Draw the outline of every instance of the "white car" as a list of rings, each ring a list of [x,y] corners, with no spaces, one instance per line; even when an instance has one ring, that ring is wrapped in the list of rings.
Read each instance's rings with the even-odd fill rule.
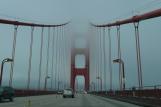
[[[74,98],[74,91],[71,89],[65,89],[63,92],[63,98],[69,97]]]

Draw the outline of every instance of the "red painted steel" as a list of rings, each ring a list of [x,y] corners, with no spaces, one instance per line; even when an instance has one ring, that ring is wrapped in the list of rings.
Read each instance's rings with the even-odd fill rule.
[[[76,76],[80,75],[83,76],[84,76],[85,80],[85,90],[88,91],[89,89],[89,82],[90,84],[89,79],[89,52],[88,48],[82,49],[78,49],[74,48],[72,49],[71,60],[71,87],[74,91],[75,89],[75,82]],[[86,58],[86,63],[85,68],[75,68],[75,56],[78,54],[84,54]]]
[[[24,26],[28,26],[41,27],[55,27],[67,25],[69,22],[61,24],[52,25],[44,24],[39,24],[33,23],[23,22],[10,20],[2,19],[0,19],[0,23],[4,24],[17,25]]]
[[[105,24],[99,25],[91,24],[92,26],[99,27],[108,27],[117,26],[125,24],[139,22],[140,21],[149,19],[159,17],[161,16],[161,7],[160,9],[154,10],[150,12],[145,13],[140,15],[137,15],[127,19],[114,22],[114,23]]]

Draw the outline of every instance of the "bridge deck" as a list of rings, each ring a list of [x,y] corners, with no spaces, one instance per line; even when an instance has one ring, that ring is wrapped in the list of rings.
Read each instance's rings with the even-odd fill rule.
[[[54,107],[52,106],[57,107],[140,107],[135,105],[134,105],[123,102],[113,100],[97,96],[90,95],[84,94],[77,94],[75,98],[69,98],[63,99],[62,96],[58,95],[50,95],[36,96],[30,97],[31,101],[31,106],[27,106],[27,99],[28,101],[29,97],[21,97],[15,98],[15,101],[13,102],[4,102],[0,103],[0,107]]]

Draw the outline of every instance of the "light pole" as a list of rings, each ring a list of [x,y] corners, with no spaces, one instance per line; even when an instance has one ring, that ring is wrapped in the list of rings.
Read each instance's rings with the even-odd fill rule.
[[[45,77],[45,81],[44,90],[48,89],[47,88],[47,80],[51,77],[47,76]]]
[[[125,90],[125,74],[124,67],[124,63],[122,59],[116,59],[112,61],[114,62],[112,63],[121,63],[122,67],[122,76],[123,76],[121,80],[123,84],[123,90]],[[122,85],[122,84],[121,83],[121,85]]]
[[[96,79],[100,79],[101,85],[101,92],[102,90],[102,78],[98,76],[97,78],[96,76]]]
[[[93,91],[95,91],[95,83],[93,82],[92,81],[91,86],[93,86]]]
[[[58,81],[58,92],[60,89],[60,84],[62,84],[62,82],[60,81]]]
[[[2,61],[1,66],[1,70],[0,75],[1,73],[0,78],[0,87],[2,83],[3,70],[4,64],[6,62],[13,62],[13,59],[9,58],[6,58]]]

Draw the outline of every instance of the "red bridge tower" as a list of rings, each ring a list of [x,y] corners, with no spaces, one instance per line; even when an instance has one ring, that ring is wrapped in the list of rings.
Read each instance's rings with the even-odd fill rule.
[[[81,49],[83,48],[79,49],[81,48],[72,48],[71,59],[71,87],[74,91],[75,89],[75,82],[76,76],[80,76],[78,75],[84,76],[85,80],[85,90],[88,91],[89,89],[89,82],[90,84],[89,79],[89,48],[88,47],[86,48]],[[85,55],[85,68],[76,68],[75,65],[75,56],[79,54],[84,55]]]

